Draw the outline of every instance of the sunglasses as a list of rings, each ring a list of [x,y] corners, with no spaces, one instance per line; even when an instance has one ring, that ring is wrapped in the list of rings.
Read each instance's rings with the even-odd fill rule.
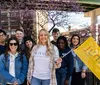
[[[16,46],[19,44],[16,43],[9,43],[10,46],[14,46],[12,45]]]

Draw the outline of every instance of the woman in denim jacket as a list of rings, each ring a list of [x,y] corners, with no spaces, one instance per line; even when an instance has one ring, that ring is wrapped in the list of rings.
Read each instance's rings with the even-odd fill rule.
[[[87,67],[85,65],[80,59],[77,55],[77,53],[76,55],[73,51],[72,53],[74,57],[74,70],[72,76],[72,78],[71,85],[85,85],[85,80]],[[80,43],[80,39],[79,35],[75,34],[71,37],[71,48],[73,49],[77,47]]]
[[[8,41],[7,46],[6,53],[2,54],[0,57],[0,77],[2,80],[2,85],[19,85],[23,83],[26,77],[27,73],[28,65],[27,60],[25,55],[20,53],[19,47],[19,43],[17,39],[15,37],[11,37]]]

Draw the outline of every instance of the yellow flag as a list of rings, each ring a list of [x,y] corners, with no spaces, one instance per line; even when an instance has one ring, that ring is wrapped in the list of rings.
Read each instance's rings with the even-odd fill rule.
[[[90,37],[86,40],[86,41],[77,48],[74,50],[74,51],[85,64],[96,76],[99,80],[100,78],[100,48],[95,41],[94,38]]]

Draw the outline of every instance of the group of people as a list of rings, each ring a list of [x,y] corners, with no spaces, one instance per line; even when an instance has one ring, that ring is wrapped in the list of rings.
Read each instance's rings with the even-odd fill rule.
[[[87,68],[85,65],[74,52],[73,49],[75,49],[80,43],[80,37],[76,34],[71,37],[70,43],[69,45],[68,39],[64,36],[60,36],[60,32],[58,29],[54,28],[52,32],[53,38],[54,38],[53,41],[50,41],[50,39],[48,31],[45,29],[41,29],[38,34],[38,41],[36,45],[35,41],[32,38],[28,36],[24,36],[24,34],[23,30],[19,29],[18,28],[15,32],[15,36],[12,37],[7,40],[6,41],[7,35],[6,37],[6,32],[2,30],[0,30],[0,81],[1,85],[85,85],[86,72]]]
[[[53,28],[52,34],[54,38],[54,40],[50,42],[53,44],[57,46],[59,51],[59,56],[62,58],[61,67],[57,69],[56,70],[57,85],[85,85],[87,67],[86,66],[75,53],[73,50],[80,45],[80,40],[81,40],[79,35],[78,34],[74,34],[72,35],[70,40],[69,40],[65,37],[64,36],[60,36],[60,32],[59,30],[55,28],[54,30]]]

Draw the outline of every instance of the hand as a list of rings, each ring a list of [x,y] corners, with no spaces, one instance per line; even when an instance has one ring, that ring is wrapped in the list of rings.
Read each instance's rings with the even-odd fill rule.
[[[62,58],[58,58],[56,61],[56,64],[60,64],[62,62]]]
[[[68,85],[68,80],[65,80],[64,85]]]
[[[86,77],[86,72],[81,72],[81,75],[82,79]]]
[[[30,85],[30,83],[27,79],[27,85]]]
[[[18,85],[18,82],[16,81],[15,80],[14,85]]]

